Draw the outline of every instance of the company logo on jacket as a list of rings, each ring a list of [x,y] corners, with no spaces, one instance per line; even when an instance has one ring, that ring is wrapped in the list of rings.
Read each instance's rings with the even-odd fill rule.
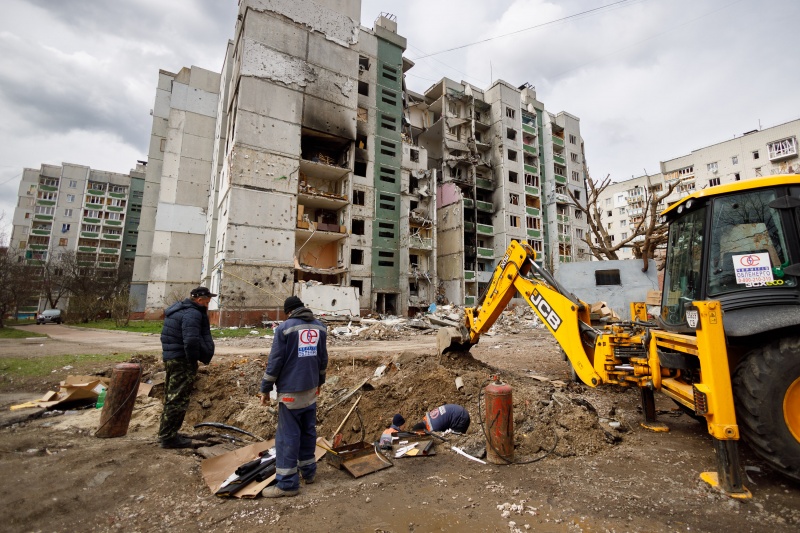
[[[299,336],[298,357],[313,357],[317,356],[317,350],[320,334],[318,330],[314,329],[303,329],[299,331]]]

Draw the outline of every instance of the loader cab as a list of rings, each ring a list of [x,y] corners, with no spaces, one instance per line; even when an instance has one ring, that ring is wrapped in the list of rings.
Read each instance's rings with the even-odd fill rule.
[[[800,175],[765,178],[704,189],[685,198],[664,212],[665,221],[669,223],[669,232],[660,321],[664,328],[674,331],[690,331],[686,318],[686,308],[695,300],[720,300],[725,314],[726,334],[730,336],[747,336],[800,324],[800,289],[797,284],[800,273],[800,240],[798,236],[800,205]]]

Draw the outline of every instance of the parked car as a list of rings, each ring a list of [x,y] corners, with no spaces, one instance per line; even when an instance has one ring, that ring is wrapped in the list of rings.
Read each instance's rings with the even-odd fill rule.
[[[62,313],[60,309],[50,309],[44,311],[36,316],[36,323],[40,325],[43,324],[50,323],[61,324],[63,321]]]

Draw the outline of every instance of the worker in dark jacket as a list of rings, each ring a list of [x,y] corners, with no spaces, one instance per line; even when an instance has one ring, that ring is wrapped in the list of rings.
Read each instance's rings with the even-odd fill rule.
[[[466,433],[471,422],[469,412],[461,406],[454,404],[445,404],[425,414],[424,421],[417,424],[411,429],[414,431],[420,431],[424,430],[442,432],[450,428],[453,432],[462,433]]]
[[[316,473],[315,449],[316,445],[316,402],[320,387],[325,381],[325,375],[328,362],[326,327],[306,308],[298,297],[292,296],[285,300],[284,307],[287,320],[275,329],[272,347],[260,388],[262,405],[267,405],[270,392],[274,386],[277,390],[278,410],[278,422],[275,439],[277,484],[262,490],[262,496],[271,498],[298,495],[301,473],[306,484],[313,483]]]
[[[161,418],[158,436],[161,448],[185,448],[193,446],[191,440],[178,434],[187,410],[191,391],[196,375],[199,361],[208,365],[214,354],[215,346],[211,336],[207,308],[211,298],[218,296],[202,285],[192,290],[189,298],[174,304],[167,309],[161,335],[162,353],[166,371],[164,407]]]

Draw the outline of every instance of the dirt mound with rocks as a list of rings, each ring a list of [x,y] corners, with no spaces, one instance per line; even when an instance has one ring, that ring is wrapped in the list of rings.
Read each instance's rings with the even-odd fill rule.
[[[342,442],[376,441],[395,413],[401,413],[407,421],[406,429],[422,420],[425,412],[447,403],[460,404],[469,411],[472,423],[466,435],[456,438],[455,443],[473,455],[484,456],[485,439],[480,421],[484,411],[482,390],[496,372],[494,367],[476,359],[469,353],[439,356],[410,351],[380,356],[361,354],[331,356],[325,384],[318,402],[318,435],[331,439],[359,396],[358,405],[341,428]],[[513,388],[513,400],[516,460],[529,460],[550,452],[564,457],[590,455],[610,446],[620,439],[620,431],[600,424],[598,409],[582,399],[578,385],[561,386],[549,381],[537,381],[523,374],[503,376]],[[207,422],[216,422],[234,426],[266,439],[274,437],[277,421],[276,406],[262,406],[257,396],[261,378],[267,362],[267,356],[232,358],[200,368],[184,426]],[[151,398],[141,398],[131,422],[132,430],[157,430],[164,385],[156,384]],[[143,360],[144,378],[158,383],[164,365],[156,360]],[[456,389],[456,377],[463,381],[463,389]],[[250,438],[235,434],[246,441]]]

